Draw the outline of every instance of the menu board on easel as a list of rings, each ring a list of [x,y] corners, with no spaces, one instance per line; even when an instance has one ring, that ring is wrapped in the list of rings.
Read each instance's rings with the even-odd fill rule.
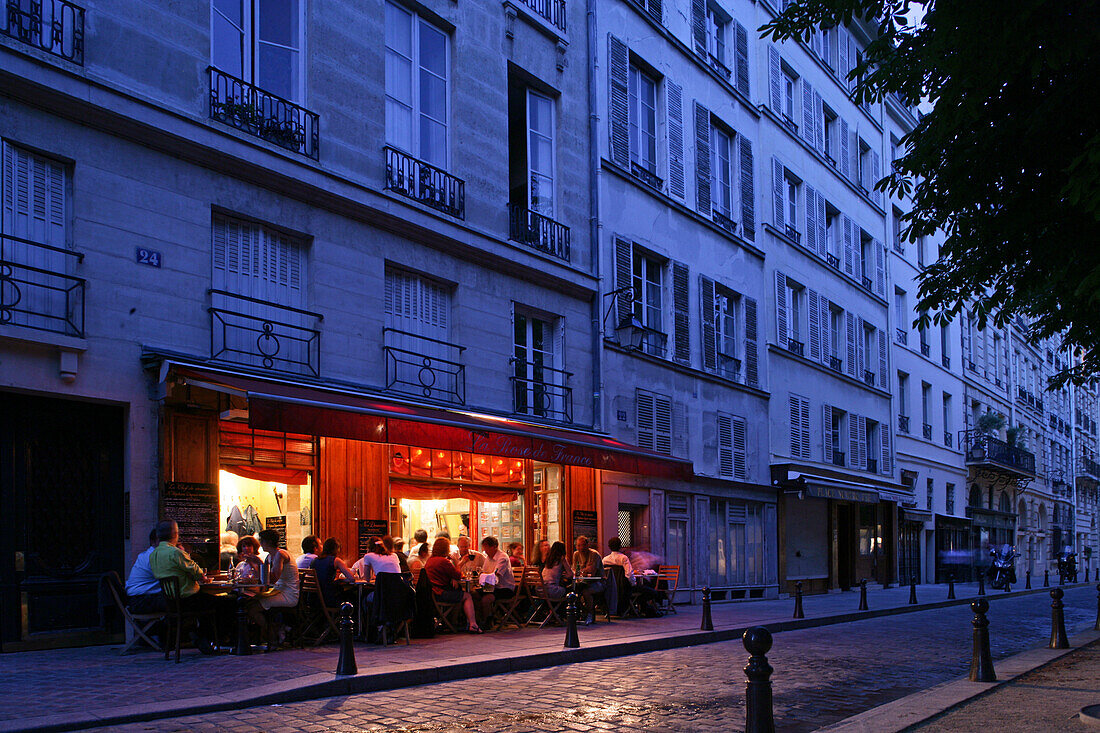
[[[357,559],[365,555],[368,550],[368,543],[370,538],[375,537],[379,538],[388,534],[388,521],[384,519],[358,519],[358,552]]]
[[[597,543],[598,517],[596,511],[580,510],[574,510],[572,513],[572,537],[574,541],[580,536],[585,536],[594,547]]]
[[[287,549],[287,532],[286,515],[281,516],[270,516],[265,518],[265,529],[274,530],[279,534],[278,548]]]
[[[219,487],[213,483],[167,482],[161,494],[161,517],[166,520],[175,520],[178,526],[180,543],[198,564],[207,569],[216,568],[218,563],[219,542],[218,538],[219,522]]]

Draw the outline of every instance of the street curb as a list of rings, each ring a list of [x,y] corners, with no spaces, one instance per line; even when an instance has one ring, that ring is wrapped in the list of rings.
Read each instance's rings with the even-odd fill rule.
[[[739,626],[711,631],[685,632],[669,636],[636,638],[624,641],[597,642],[575,649],[474,657],[465,660],[401,665],[403,669],[377,670],[384,660],[373,658],[361,666],[372,670],[350,677],[316,674],[224,694],[106,709],[102,712],[73,713],[0,721],[0,733],[43,733],[112,726],[276,704],[282,704],[488,676],[512,672],[533,670],[580,662],[594,661],[655,651],[661,651],[739,639],[748,627]],[[788,620],[766,620],[751,626],[764,626],[773,634],[968,604],[978,595],[951,600]],[[1050,592],[1052,587],[984,595],[988,601]],[[1090,584],[1080,583],[1061,587],[1074,588]]]

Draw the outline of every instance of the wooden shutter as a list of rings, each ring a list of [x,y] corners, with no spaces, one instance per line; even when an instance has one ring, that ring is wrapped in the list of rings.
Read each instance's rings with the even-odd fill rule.
[[[772,157],[772,164],[773,225],[780,231],[784,231],[784,219],[785,215],[784,198],[784,167],[777,157]],[[791,222],[792,226],[797,223]]]
[[[823,100],[820,94],[815,90],[813,94],[814,126],[814,131],[816,144],[815,147],[825,154],[825,146]]]
[[[822,335],[822,362],[828,365],[831,354],[831,317],[829,301],[823,294],[819,298],[819,319]]]
[[[885,298],[886,281],[885,264],[885,249],[883,243],[877,240],[872,240],[872,249],[874,250],[875,262],[875,292]]]
[[[673,357],[675,361],[684,364],[690,364],[690,335],[688,266],[679,262],[672,262],[673,318],[674,331],[673,336]]]
[[[769,99],[770,107],[776,115],[782,118],[783,115],[781,73],[781,60],[778,50],[773,46],[769,46],[768,51],[769,73]]]
[[[787,330],[788,306],[786,300],[786,288],[787,278],[783,272],[776,270],[775,277],[776,317],[777,339],[777,343],[781,348],[786,349],[788,345]]]
[[[616,236],[614,240],[615,248],[615,274],[616,278],[615,287],[619,289],[632,285],[633,279],[632,263],[633,247],[632,242]],[[630,318],[633,308],[633,299],[626,293],[622,293],[617,298],[617,315],[619,323]]]
[[[683,128],[682,88],[678,85],[666,79],[665,83],[668,124],[669,172],[669,194],[678,199],[684,199],[685,192],[684,151]]]
[[[801,457],[801,415],[800,400],[797,395],[789,394],[789,428],[790,456],[796,458]]]
[[[681,402],[670,402],[671,412],[671,423],[669,433],[669,453],[685,458],[688,456],[690,435],[686,406]],[[661,414],[658,403],[657,416]],[[661,402],[658,398],[657,403]]]
[[[890,434],[887,423],[880,423],[879,430],[881,438],[881,447],[880,470],[883,474],[892,475],[892,456]]]
[[[857,360],[856,345],[856,318],[851,312],[845,312],[846,328],[846,334],[847,358],[846,371],[849,376],[856,377]]]
[[[672,454],[672,432],[673,412],[672,403],[670,399],[661,395],[653,395],[654,430],[654,451],[665,454]]]
[[[851,139],[849,145],[849,165],[850,177],[853,183],[866,185],[866,181],[862,181],[861,175],[860,158],[860,143],[858,133],[854,128],[851,132]]]
[[[888,332],[884,329],[878,329],[879,355],[879,386],[884,389],[890,389],[887,381],[888,377],[888,347],[889,343]]]
[[[733,425],[733,420],[731,416],[720,413],[717,416],[718,442],[718,471],[720,476],[729,477],[734,476]]]
[[[821,357],[821,330],[818,295],[816,291],[811,289],[807,289],[808,294],[809,336],[810,358],[815,360],[820,361]]]
[[[703,368],[707,371],[717,371],[717,355],[715,320],[715,288],[713,279],[700,275],[700,309],[703,359]]]
[[[842,223],[844,246],[844,268],[846,273],[853,277],[858,277],[855,265],[855,244],[853,240],[853,232],[854,224],[850,218],[846,216],[842,216],[841,224]]]
[[[833,407],[826,403],[823,407],[823,441],[824,459],[826,463],[833,463],[833,445],[832,441],[833,421]]]
[[[747,479],[747,425],[745,419],[738,417],[733,417],[732,421],[733,435],[733,457],[734,469],[733,473],[734,477],[742,480]]]
[[[637,442],[640,447],[653,450],[655,446],[654,397],[651,393],[641,390],[636,390],[636,420]]]
[[[646,9],[649,15],[655,19],[660,25],[663,21],[662,0],[646,0]]]
[[[629,53],[626,44],[614,36],[609,34],[609,132],[611,159],[620,166],[628,167],[630,158],[629,139]]]
[[[817,208],[816,223],[818,228],[816,236],[818,253],[823,260],[827,260],[828,252],[826,210],[826,203],[824,195],[819,191],[817,192],[816,203]]]
[[[691,9],[692,15],[691,20],[692,34],[695,53],[706,61],[707,55],[706,16],[706,0],[692,0],[691,5]]]
[[[802,136],[811,147],[816,147],[816,138],[815,136],[816,126],[814,118],[814,108],[813,99],[814,91],[812,86],[804,78],[801,80],[802,90]]]
[[[838,72],[842,83],[845,88],[848,88],[847,75],[851,69],[849,57],[849,42],[848,31],[842,27],[838,26],[837,29],[838,54],[839,58],[838,63]]]
[[[807,459],[811,458],[811,439],[809,409],[809,400],[805,398],[800,398],[800,427],[801,449],[801,457]]]
[[[3,148],[3,233],[54,247],[63,248],[68,247],[66,172],[63,164],[4,143]],[[22,252],[23,256],[16,259],[19,264],[40,267],[60,272],[64,271],[64,255],[58,255],[47,262]],[[13,242],[8,244],[13,250],[4,252],[10,256],[15,251],[27,249]],[[54,259],[62,267],[54,269]]]
[[[710,113],[708,109],[696,101],[694,107],[696,161],[696,206],[699,213],[709,216],[711,212],[711,165],[710,136],[711,124]]]
[[[824,259],[826,255],[826,242],[818,240],[818,229],[817,222],[818,208],[816,204],[818,192],[812,187],[805,183],[804,188],[806,193],[805,218],[806,245],[811,251],[816,252]]]
[[[745,374],[747,385],[755,387],[759,385],[757,333],[757,301],[753,298],[745,296],[743,299],[745,323],[744,333],[745,337],[744,349],[745,367]]]
[[[855,317],[855,336],[857,359],[858,361],[855,375],[857,379],[862,379],[869,359],[871,355],[866,354],[866,346],[864,338],[864,320],[860,317]]]
[[[738,91],[747,96],[750,94],[749,56],[749,45],[747,29],[740,23],[734,23],[735,41],[734,47],[735,55],[735,85]]]
[[[742,234],[746,240],[755,240],[755,199],[754,176],[754,161],[751,142],[746,136],[738,134],[737,139],[739,144],[740,166],[740,197],[742,221]]]
[[[839,149],[838,164],[842,175],[849,180],[853,180],[854,176],[850,168],[850,132],[848,124],[846,120],[840,118],[839,123],[840,134],[838,144]]]
[[[883,192],[879,190],[874,190],[874,187],[882,177],[880,153],[872,148],[870,156],[871,158],[871,180],[867,185],[868,189],[872,191],[872,197],[875,203],[879,205],[880,207],[884,205],[884,199]]]
[[[859,460],[858,467],[861,469],[867,469],[868,448],[867,443],[866,417],[862,416],[856,416],[856,421],[858,429],[859,453]]]
[[[964,361],[973,361],[970,327],[971,317],[969,313],[964,310],[961,322],[961,335],[962,353]],[[966,370],[967,366],[964,362],[962,366],[964,375]],[[1015,361],[1013,361],[1013,369],[1015,369]],[[968,410],[963,410],[968,413]]]
[[[858,424],[862,422],[861,417],[853,413],[848,413],[847,420],[848,421],[849,445],[847,460],[847,465],[853,468],[859,468],[858,458],[859,456],[859,429]]]

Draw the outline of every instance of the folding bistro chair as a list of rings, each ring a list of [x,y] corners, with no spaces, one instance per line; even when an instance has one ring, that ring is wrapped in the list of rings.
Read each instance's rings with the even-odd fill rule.
[[[414,616],[414,592],[407,583],[404,574],[384,572],[375,574],[375,593],[373,607],[373,622],[381,626],[383,646],[390,644],[389,635],[391,629],[395,640],[404,632],[407,647],[411,643],[409,625]]]
[[[667,613],[677,613],[674,604],[674,598],[678,585],[680,566],[659,565],[657,575],[657,591],[661,610]]]
[[[545,615],[539,625],[540,629],[552,621],[558,625],[563,623],[558,611],[565,605],[565,598],[555,599],[550,598],[541,573],[537,568],[527,568],[524,573],[524,584],[527,589],[527,593],[533,607],[524,625],[533,623],[541,611],[545,610]]]
[[[133,630],[134,634],[119,653],[125,655],[131,652],[142,639],[157,651],[163,651],[163,647],[149,635],[156,624],[166,620],[167,613],[163,612],[149,613],[131,613],[125,602],[125,591],[118,573],[110,570],[101,577],[101,583],[106,584],[115,603],[120,613],[127,623]]]
[[[175,634],[174,646],[176,663],[180,663],[182,626],[188,620],[197,620],[209,616],[214,626],[213,640],[217,640],[216,617],[213,609],[201,611],[186,611],[182,609],[178,577],[159,578],[162,591],[165,596],[167,610],[165,614],[165,620],[168,624],[168,633],[166,637],[166,643],[174,626]],[[167,642],[163,647],[166,662],[170,657],[171,647]]]
[[[494,629],[502,629],[509,624],[513,624],[518,628],[523,628],[524,622],[519,611],[523,603],[526,599],[525,595],[526,591],[526,566],[520,566],[512,568],[516,582],[515,595],[509,599],[497,600],[494,606]]]
[[[326,604],[318,583],[315,570],[311,568],[300,570],[300,606],[303,610],[303,625],[298,637],[303,641],[311,641],[315,647],[323,642],[329,635],[338,636],[338,629],[334,616],[335,609],[330,609]]]
[[[432,588],[432,601],[435,609],[436,617],[450,632],[457,633],[458,629],[455,624],[455,620],[458,614],[461,610],[462,602],[451,603],[440,600],[439,596]]]
[[[639,594],[631,579],[625,575],[625,570],[622,566],[614,565],[605,566],[606,587],[605,594],[605,601],[607,612],[607,618],[608,622],[613,615],[623,619],[641,616],[641,612],[638,606]]]

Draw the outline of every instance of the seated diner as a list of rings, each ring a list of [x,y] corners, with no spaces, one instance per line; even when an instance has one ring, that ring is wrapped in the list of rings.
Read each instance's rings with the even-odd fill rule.
[[[447,603],[461,604],[467,621],[467,630],[471,633],[481,633],[476,617],[473,601],[470,594],[461,588],[462,577],[450,559],[450,544],[448,538],[438,536],[433,545],[431,556],[427,562],[424,570],[430,580],[434,597],[440,601]]]

